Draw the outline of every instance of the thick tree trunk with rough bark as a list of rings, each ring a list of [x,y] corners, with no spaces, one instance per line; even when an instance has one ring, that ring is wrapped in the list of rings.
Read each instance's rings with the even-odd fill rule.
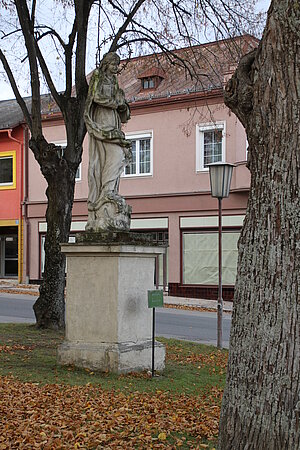
[[[257,51],[243,58],[234,76],[226,87],[225,102],[238,116],[246,128],[249,144],[249,157],[248,166],[251,172],[251,183],[247,213],[239,244],[239,257],[232,325],[227,383],[223,400],[220,424],[219,449],[234,450],[293,450],[300,449],[300,367],[299,363],[300,343],[300,306],[299,297],[300,275],[300,5],[298,0],[273,0],[269,11],[267,23],[261,43]]]
[[[85,70],[87,33],[89,16],[94,0],[75,0],[71,2],[74,9],[75,16],[71,31],[66,42],[55,30],[50,27],[41,26],[42,31],[37,31],[39,27],[36,23],[36,10],[37,2],[28,2],[24,0],[17,0],[13,2],[18,17],[28,57],[32,97],[31,114],[21,96],[16,84],[12,71],[4,54],[0,48],[0,58],[5,69],[18,102],[23,112],[30,130],[31,135],[30,146],[45,178],[48,186],[46,193],[48,198],[47,219],[47,231],[45,245],[45,264],[43,282],[40,289],[40,295],[34,307],[38,327],[59,329],[64,327],[64,296],[65,274],[65,258],[60,252],[60,243],[67,242],[71,223],[76,171],[81,161],[83,139],[86,133],[86,129],[83,115],[88,89]],[[65,124],[67,139],[67,146],[62,156],[55,144],[49,144],[43,135],[40,84],[40,70],[43,73],[54,100],[62,112]],[[46,61],[39,45],[41,39],[49,35],[60,44],[60,57],[64,53],[65,69],[65,89],[62,94],[57,91]],[[72,89],[75,81],[76,97]],[[73,80],[73,63],[75,67],[75,76]]]
[[[68,239],[72,216],[72,209],[74,193],[75,177],[77,165],[68,163],[60,153],[60,149],[52,144],[47,144],[43,139],[39,142],[31,140],[31,146],[35,154],[38,155],[38,161],[41,167],[41,170],[47,181],[48,185],[46,192],[48,203],[46,215],[47,225],[47,232],[45,242],[45,263],[43,280],[40,289],[40,295],[34,305],[34,310],[38,327],[55,329],[64,328],[64,316],[65,308],[64,299],[65,277],[65,258],[60,249],[60,244],[64,242],[68,242]]]

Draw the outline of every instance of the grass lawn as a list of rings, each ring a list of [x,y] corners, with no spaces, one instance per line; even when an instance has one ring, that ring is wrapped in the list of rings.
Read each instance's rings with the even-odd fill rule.
[[[215,448],[221,399],[225,381],[227,351],[220,351],[212,347],[180,341],[160,338],[167,348],[166,370],[151,380],[146,373],[122,375],[116,375],[69,367],[61,367],[56,364],[56,348],[63,339],[63,335],[52,331],[37,330],[34,325],[14,324],[0,324],[0,425],[3,430],[0,434],[0,450],[14,448],[68,449],[73,448],[96,449],[147,449],[156,448],[175,449],[179,448],[188,449]]]

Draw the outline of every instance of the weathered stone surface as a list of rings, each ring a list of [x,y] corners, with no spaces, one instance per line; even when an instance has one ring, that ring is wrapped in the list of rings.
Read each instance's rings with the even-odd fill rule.
[[[130,117],[130,110],[123,91],[119,88],[116,76],[120,59],[116,53],[107,53],[103,58],[99,67],[94,72],[90,82],[84,117],[89,136],[89,164],[88,181],[89,185],[88,204],[88,219],[86,230],[94,231],[113,230],[130,230],[131,207],[127,205],[124,198],[118,194],[120,177],[125,167],[131,160],[131,142],[126,140],[120,124],[127,122]]]
[[[125,245],[103,245],[88,243],[62,245],[62,250],[67,257],[66,333],[64,344],[58,350],[60,364],[73,364],[80,367],[118,372],[134,371],[146,369],[150,369],[151,365],[152,310],[148,309],[147,294],[148,290],[154,289],[154,265],[156,256],[166,250],[160,247]],[[155,356],[157,368],[161,370],[164,366],[165,351],[163,346],[156,344],[157,351]]]
[[[142,233],[122,231],[114,231],[110,230],[108,231],[103,231],[97,232],[87,231],[83,233],[78,233],[76,236],[76,243],[93,244],[116,245],[132,245],[155,246],[159,246],[153,243],[153,238],[151,233]],[[165,245],[161,245],[162,247]]]
[[[87,343],[65,342],[60,346],[58,356],[58,362],[62,364],[76,365],[77,367],[88,368],[92,370],[107,371],[115,373],[124,373],[134,371],[142,371],[150,368],[152,351],[152,341],[148,340],[137,344],[133,343],[110,344],[102,343],[97,344],[93,343]],[[155,370],[160,371],[164,369],[165,353],[165,346],[156,340],[155,345]]]

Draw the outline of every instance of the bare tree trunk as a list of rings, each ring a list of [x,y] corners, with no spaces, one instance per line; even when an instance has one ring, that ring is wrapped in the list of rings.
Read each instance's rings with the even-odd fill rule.
[[[46,179],[48,184],[46,192],[48,200],[48,205],[46,214],[47,228],[47,232],[45,242],[45,263],[43,279],[40,289],[40,295],[34,305],[34,310],[38,327],[55,329],[64,328],[65,322],[64,316],[65,308],[64,299],[65,277],[65,258],[60,249],[60,244],[64,242],[68,242],[69,232],[71,223],[75,181],[76,165],[70,166],[64,158],[58,153],[59,149],[52,144],[48,144],[43,141],[39,145],[46,146],[41,152],[41,146],[38,151],[39,159],[42,172]],[[36,150],[36,143],[31,140],[31,147]]]
[[[268,20],[261,44],[257,51],[243,58],[233,78],[227,86],[225,102],[238,116],[246,128],[250,149],[249,168],[251,172],[251,183],[247,213],[239,244],[239,257],[231,335],[227,382],[223,400],[220,423],[219,448],[229,450],[291,450],[300,449],[300,374],[299,370],[300,336],[300,305],[299,301],[300,267],[300,92],[300,12],[299,3],[292,0],[273,0],[269,12]]]

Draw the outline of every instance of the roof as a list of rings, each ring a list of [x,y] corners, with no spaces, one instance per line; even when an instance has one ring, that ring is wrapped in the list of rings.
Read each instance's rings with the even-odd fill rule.
[[[213,42],[172,51],[170,55],[161,53],[141,56],[121,61],[121,68],[118,78],[120,87],[124,90],[127,101],[132,104],[141,101],[157,99],[164,99],[181,94],[186,95],[199,92],[203,93],[223,88],[224,76],[233,72],[240,57],[250,51],[258,45],[258,40],[250,35],[246,35],[237,38]],[[0,129],[12,128],[24,122],[24,117],[16,99],[0,101]],[[60,110],[50,94],[41,95],[42,114],[46,119],[59,114]],[[147,90],[142,89],[141,78],[154,75],[161,76],[162,80],[155,89]],[[27,96],[24,100],[30,111],[31,107],[31,98]],[[88,81],[91,76],[91,72],[87,77]]]
[[[24,115],[16,99],[6,100],[0,101],[0,130],[14,128],[21,124],[25,122]],[[49,117],[55,114],[60,113],[60,111],[57,105],[50,94],[45,94],[41,96],[41,105],[42,115]],[[31,113],[31,97],[23,98],[28,109]]]
[[[152,66],[154,67],[147,68],[147,70],[141,73],[138,77],[140,79],[151,77],[155,77],[156,76],[161,78],[165,78],[166,77],[166,73],[159,67]]]
[[[126,99],[131,103],[141,100],[151,100],[155,98],[166,98],[175,95],[209,91],[223,88],[225,74],[233,72],[241,56],[249,52],[258,45],[258,40],[250,35],[234,38],[236,39],[217,41],[192,47],[175,50],[168,55],[162,53],[136,57],[129,60],[121,61],[121,69],[118,77],[120,86],[125,92]],[[163,73],[167,74],[155,90],[147,91],[143,90],[140,79],[150,73]]]
[[[0,101],[0,130],[6,129],[10,129],[15,127],[24,122],[24,116],[22,111],[16,100],[12,99],[13,100],[6,100]],[[31,104],[31,98],[24,98],[25,102],[29,109]]]

